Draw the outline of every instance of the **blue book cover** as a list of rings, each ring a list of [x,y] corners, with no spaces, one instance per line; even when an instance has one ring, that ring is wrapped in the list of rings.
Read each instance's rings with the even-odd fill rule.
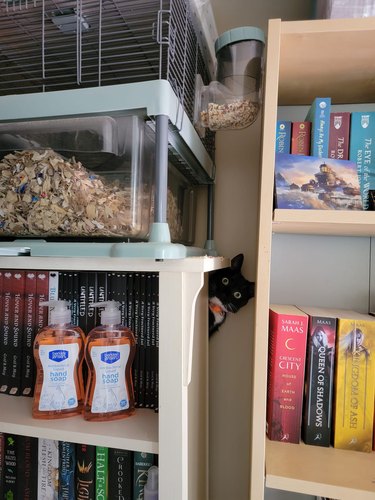
[[[331,98],[327,97],[318,97],[314,99],[304,121],[311,121],[311,148],[310,155],[322,158],[328,157],[330,119],[331,105]]]
[[[356,163],[358,172],[362,198],[363,207],[366,211],[369,205],[368,194],[369,190],[375,189],[375,111],[373,112],[353,112],[351,119],[350,136],[349,159]]]
[[[285,153],[289,154],[291,145],[291,121],[278,120],[276,126],[276,153]]]
[[[275,164],[275,177],[276,209],[307,209],[330,210],[362,210],[362,206],[357,169],[355,163],[348,160],[341,160],[326,158],[319,158],[311,156],[277,154]]]

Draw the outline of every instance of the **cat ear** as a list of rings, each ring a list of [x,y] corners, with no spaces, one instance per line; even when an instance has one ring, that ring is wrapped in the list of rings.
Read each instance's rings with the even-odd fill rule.
[[[232,258],[231,263],[231,269],[235,271],[240,271],[243,263],[244,257],[245,256],[241,253]]]

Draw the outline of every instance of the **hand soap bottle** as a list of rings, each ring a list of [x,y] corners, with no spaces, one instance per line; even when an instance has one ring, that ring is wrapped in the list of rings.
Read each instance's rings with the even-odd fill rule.
[[[113,301],[107,301],[91,304],[95,307],[104,307],[101,313],[101,324],[90,331],[86,339],[85,348],[85,358],[89,369],[84,406],[84,419],[94,421],[106,421],[129,417],[134,413],[134,393],[132,379],[132,365],[136,349],[134,336],[130,329],[121,324],[120,303]]]
[[[33,418],[51,419],[74,416],[82,413],[84,397],[84,392],[82,374],[82,366],[85,337],[82,329],[71,324],[71,312],[69,308],[69,302],[62,300],[40,302],[39,306],[50,306],[50,325],[42,328],[37,335],[34,342],[34,356],[36,364],[36,381],[32,412]]]

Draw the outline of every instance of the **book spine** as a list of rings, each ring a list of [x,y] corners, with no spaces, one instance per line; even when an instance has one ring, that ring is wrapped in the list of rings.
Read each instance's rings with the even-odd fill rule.
[[[277,120],[276,129],[276,153],[284,153],[289,154],[291,146],[291,121]]]
[[[151,466],[155,464],[155,455],[151,453],[140,452],[136,451],[133,456],[133,500],[143,500],[144,496],[144,487],[147,481],[148,471]]]
[[[363,112],[353,112],[351,116],[349,159],[356,163],[360,186],[362,199],[363,209],[368,211],[369,205],[369,191],[375,189],[375,112],[361,113]]]
[[[112,500],[133,500],[132,492],[133,482],[133,452],[129,450],[125,450],[112,448],[109,448],[108,453],[108,473],[109,477],[108,498]]]
[[[94,445],[78,444],[76,446],[76,500],[95,500],[95,481],[96,471],[95,473],[96,465],[96,449]]]
[[[24,500],[37,500],[37,486],[38,464],[38,439],[30,436],[17,436],[17,452],[18,456],[17,467],[17,474],[18,494],[17,498]]]
[[[158,412],[159,392],[159,274],[155,273],[153,281],[153,302],[152,306],[154,309],[154,315],[152,316],[154,324],[152,328],[153,333],[152,337],[154,337],[153,362],[155,380],[154,385],[154,409]]]
[[[0,341],[1,363],[0,386],[0,391],[3,393],[9,393],[9,383],[8,378],[10,359],[9,350],[10,352],[10,330],[11,298],[11,292],[9,286],[9,282],[11,274],[7,271],[5,271],[2,276],[2,308],[0,318],[1,324]]]
[[[48,300],[50,301],[59,299],[59,273],[56,271],[50,271],[49,274],[49,296]],[[49,316],[49,321],[50,319],[50,314]]]
[[[35,364],[33,354],[33,344],[35,336],[36,282],[36,272],[31,271],[26,273],[25,278],[25,301],[24,312],[25,316],[24,321],[24,339],[22,349],[22,365],[21,388],[21,392],[23,396],[33,396],[35,375]]]
[[[96,500],[108,500],[108,447],[98,446],[96,448],[96,497],[95,495]]]
[[[59,467],[59,450],[58,441],[44,438],[39,438],[38,443],[38,499],[58,500]]]
[[[75,498],[75,471],[76,463],[75,444],[65,441],[59,441],[59,475],[58,498],[60,500],[70,500]]]
[[[337,332],[337,349],[335,379],[335,402],[334,433],[333,446],[337,448],[368,452],[372,451],[375,389],[375,362],[374,358],[375,346],[375,320],[370,320],[339,318]]]
[[[37,272],[36,281],[37,281],[36,286],[36,334],[43,327],[48,325],[48,308],[46,307],[40,306],[40,302],[48,300],[49,296],[49,273],[42,271]]]
[[[299,443],[301,430],[306,345],[308,324],[307,315],[276,312],[270,308],[269,323],[269,349],[267,409],[267,436],[272,440]]]
[[[311,136],[310,155],[322,158],[328,158],[329,130],[331,106],[331,98],[327,97],[316,97],[304,121],[311,121]]]
[[[82,271],[78,273],[78,326],[82,329],[85,334],[87,333],[88,301],[88,272]]]
[[[293,122],[292,125],[291,150],[291,154],[310,156],[311,128],[311,122],[307,121],[301,122]]]
[[[88,272],[87,277],[87,286],[88,290],[87,305],[87,316],[86,329],[85,333],[88,334],[96,325],[96,308],[91,305],[97,301],[97,287],[96,272]]]
[[[146,366],[145,368],[146,356],[146,338],[145,325],[146,317],[145,319],[146,309],[146,277],[145,273],[140,273],[139,276],[138,292],[139,298],[139,327],[138,331],[139,345],[139,406],[144,408],[145,404],[145,374]]]
[[[146,287],[145,310],[145,399],[145,407],[149,408],[152,407],[151,388],[151,334],[151,325],[152,303],[152,273],[146,273]]]
[[[332,112],[330,115],[329,142],[329,150],[328,154],[329,158],[344,160],[349,160],[350,123],[351,115],[349,112]]]
[[[302,438],[306,444],[329,447],[331,441],[333,385],[334,367],[334,360],[336,329],[336,318],[320,316],[309,316],[309,322],[308,343],[306,369],[306,390],[304,404],[302,431]]]
[[[3,479],[5,499],[17,499],[17,462],[18,464],[17,441],[19,438],[19,436],[13,434],[5,433],[4,446],[4,474]]]
[[[0,499],[4,499],[4,482],[5,466],[4,462],[5,456],[5,434],[2,432],[0,432]]]

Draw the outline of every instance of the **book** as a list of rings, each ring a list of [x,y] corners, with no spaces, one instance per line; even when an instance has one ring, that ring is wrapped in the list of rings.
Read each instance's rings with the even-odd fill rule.
[[[311,307],[301,307],[299,308],[309,316],[309,325],[307,343],[307,355],[305,375],[305,391],[302,422],[302,439],[306,444],[329,447],[331,442],[333,399],[334,362],[335,352],[336,326],[336,312],[327,308]]]
[[[59,475],[58,496],[58,500],[70,500],[75,498],[75,479],[76,457],[76,449],[75,444],[67,441],[59,441]]]
[[[316,97],[312,103],[304,121],[311,121],[311,130],[310,153],[313,156],[321,158],[328,158],[329,132],[330,119],[331,105],[331,97]]]
[[[375,112],[353,112],[351,115],[349,159],[354,161],[357,167],[361,192],[363,207],[364,211],[369,208],[369,191],[375,189],[375,126]]]
[[[21,395],[32,397],[34,392],[35,376],[35,365],[33,353],[33,344],[35,336],[36,322],[36,272],[32,271],[27,271],[25,274],[25,299],[24,312],[25,316],[24,321],[24,339],[22,345],[22,364],[21,387]]]
[[[37,275],[36,278],[37,282],[36,287],[36,328],[35,335],[42,328],[48,324],[49,307],[40,306],[40,302],[49,300],[49,273],[45,271],[37,271]]]
[[[44,438],[38,438],[38,472],[37,476],[38,484],[38,499],[45,499],[58,500],[59,467],[59,444],[57,440],[55,440]]]
[[[25,271],[15,270],[8,270],[3,273],[3,287],[4,291],[3,306],[3,328],[0,337],[2,336],[1,350],[2,354],[1,391],[13,395],[20,395],[21,391],[23,336],[24,331],[25,279]]]
[[[37,500],[37,486],[38,464],[38,438],[27,436],[17,436],[17,498],[24,500]]]
[[[348,160],[349,158],[350,123],[351,117],[351,112],[331,112],[330,115],[329,142],[329,147],[328,154],[329,158],[344,160]]]
[[[146,484],[148,475],[148,471],[151,466],[155,464],[155,455],[151,453],[136,451],[135,450],[133,458],[133,500],[143,500],[144,496],[144,485]]]
[[[5,434],[2,432],[0,432],[0,499],[4,499],[4,468],[5,470],[4,461],[5,439]]]
[[[335,380],[333,440],[333,446],[337,448],[368,452],[372,451],[373,435],[375,387],[375,320],[373,316],[352,311],[343,311],[338,315],[337,332],[337,345]]]
[[[300,442],[305,367],[308,324],[308,316],[294,305],[270,305],[269,314],[269,339],[267,395],[267,407],[266,424],[267,434],[270,440],[298,443]]]
[[[283,120],[277,120],[276,127],[276,153],[290,153],[291,143],[291,122]]]
[[[17,470],[18,458],[17,447],[19,436],[14,434],[6,433],[4,435],[4,474],[2,479],[4,491],[4,499],[17,499]]]
[[[96,466],[96,448],[94,445],[80,444],[76,444],[76,489],[75,487],[76,494],[76,500],[95,500],[95,478],[96,474],[95,470]]]
[[[311,122],[307,121],[293,121],[292,124],[291,147],[290,152],[292,154],[310,156],[311,129]]]
[[[318,158],[311,156],[277,154],[275,161],[275,204],[278,209],[308,209],[331,210],[362,210],[362,202],[356,164],[352,161],[346,160],[338,160],[326,158]]]
[[[108,498],[111,500],[133,500],[133,452],[129,450],[118,449],[114,448],[108,448],[108,475],[110,479],[108,487]]]
[[[96,446],[96,461],[95,478],[96,492],[95,496],[96,500],[108,500],[108,448],[103,446]]]

